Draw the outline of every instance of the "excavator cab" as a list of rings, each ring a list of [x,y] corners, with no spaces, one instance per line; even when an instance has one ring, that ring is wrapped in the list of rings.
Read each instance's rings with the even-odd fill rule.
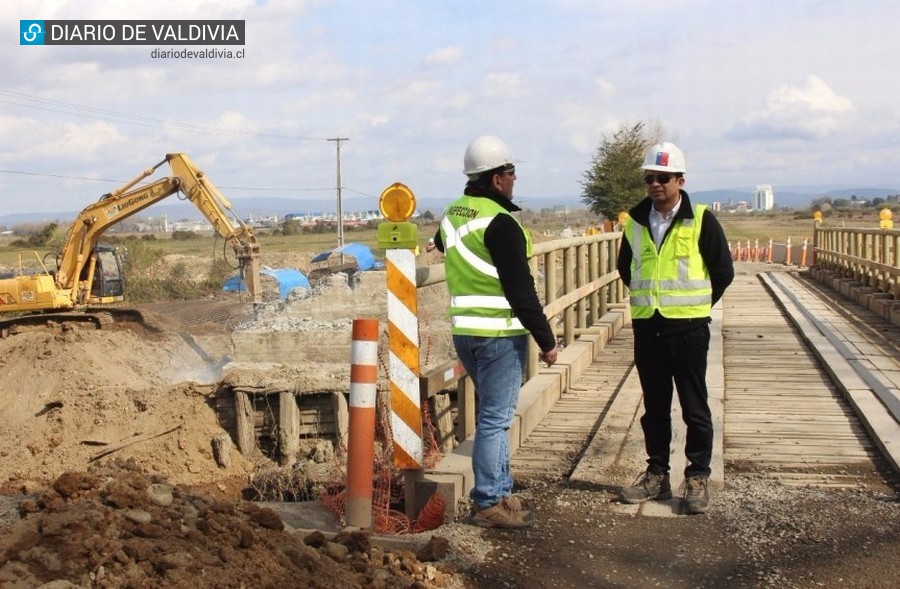
[[[115,302],[124,300],[125,284],[124,261],[117,248],[103,244],[98,244],[94,249],[93,253],[96,263],[91,290],[91,302],[95,304]],[[88,280],[89,265],[86,265],[82,272],[82,279]]]

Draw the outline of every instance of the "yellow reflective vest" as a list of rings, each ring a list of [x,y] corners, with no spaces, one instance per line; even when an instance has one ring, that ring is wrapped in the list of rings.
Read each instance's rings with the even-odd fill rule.
[[[657,310],[664,318],[677,319],[701,318],[710,316],[712,300],[712,287],[708,270],[701,256],[699,248],[699,238],[706,205],[694,205],[694,219],[676,219],[658,251],[649,228],[628,218],[622,236],[628,240],[632,250],[630,296],[632,317],[636,319],[650,318]]]
[[[498,214],[511,214],[489,198],[463,196],[448,207],[440,224],[441,239],[444,245],[446,280],[451,299],[450,307],[451,333],[455,335],[469,335],[493,337],[504,337],[528,334],[527,330],[513,313],[503,291],[497,272],[484,241],[485,230]],[[526,240],[527,256],[531,255],[533,246],[529,233],[523,229]]]

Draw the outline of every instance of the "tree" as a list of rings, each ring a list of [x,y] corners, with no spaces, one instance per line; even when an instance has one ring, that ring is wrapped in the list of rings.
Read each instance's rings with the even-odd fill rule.
[[[582,201],[595,213],[603,216],[608,219],[615,219],[620,211],[627,210],[641,200],[645,194],[643,175],[641,168],[644,153],[650,142],[645,133],[645,124],[641,122],[628,127],[623,125],[611,138],[604,135],[589,168],[584,174]],[[658,128],[653,134],[659,133]]]
[[[303,232],[303,227],[300,221],[296,219],[285,220],[282,226],[282,231],[283,235],[301,235]]]

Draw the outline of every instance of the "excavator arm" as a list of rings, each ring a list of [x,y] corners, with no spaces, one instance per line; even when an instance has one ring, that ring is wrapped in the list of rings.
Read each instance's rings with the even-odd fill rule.
[[[23,276],[16,279],[14,291],[20,296],[0,296],[0,310],[9,311],[62,309],[80,307],[103,301],[92,299],[91,289],[96,268],[96,247],[102,234],[111,226],[178,192],[183,193],[206,217],[220,236],[230,243],[235,250],[246,288],[255,303],[261,302],[259,246],[251,230],[232,210],[231,204],[226,199],[184,153],[169,153],[166,158],[117,189],[104,195],[79,213],[67,235],[65,245],[59,257],[53,285],[48,288],[49,276]],[[153,174],[165,163],[169,164],[173,174],[139,188],[133,187]],[[225,212],[232,214],[233,220]]]
[[[210,222],[219,235],[233,246],[241,269],[245,287],[255,303],[261,302],[260,264],[259,257],[259,245],[249,226],[233,213],[231,204],[206,177],[203,172],[197,169],[187,155],[182,153],[175,153],[165,156],[174,174],[181,182],[180,190],[191,200]],[[230,211],[237,224],[232,223],[224,211]]]

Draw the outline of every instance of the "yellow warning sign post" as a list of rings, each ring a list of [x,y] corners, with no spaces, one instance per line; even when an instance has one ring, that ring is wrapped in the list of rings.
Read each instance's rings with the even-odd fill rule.
[[[411,190],[401,183],[395,183],[384,190],[379,200],[379,207],[386,220],[378,226],[378,245],[385,250],[388,305],[388,336],[390,349],[388,371],[390,389],[393,454],[394,463],[398,468],[421,470],[423,461],[423,450],[421,404],[419,386],[420,367],[415,270],[415,249],[417,245],[417,226],[407,221],[415,211],[415,198]]]
[[[378,225],[377,236],[380,248],[387,250],[400,248],[411,249],[416,248],[417,226],[413,223],[407,222],[415,211],[416,203],[414,195],[410,189],[401,183],[394,183],[383,191],[379,200],[379,209],[387,221]]]

